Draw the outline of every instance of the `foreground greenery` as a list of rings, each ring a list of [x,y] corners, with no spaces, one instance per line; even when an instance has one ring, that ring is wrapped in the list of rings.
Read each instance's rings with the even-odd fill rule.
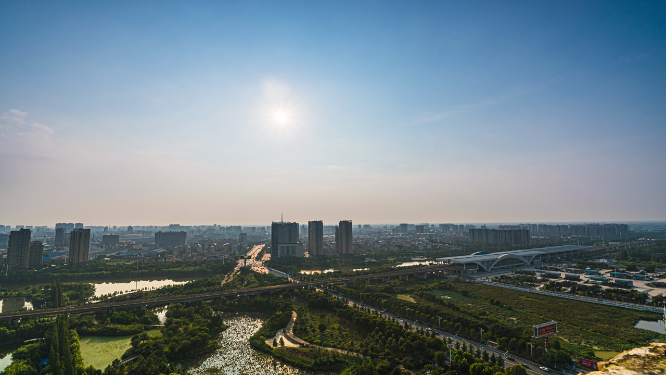
[[[437,327],[441,325],[441,329],[480,342],[482,328],[484,340],[494,341],[503,349],[524,357],[530,358],[530,343],[534,345],[533,359],[545,364],[570,363],[572,355],[595,359],[595,351],[623,351],[662,338],[661,334],[633,327],[640,320],[658,320],[658,315],[630,310],[487,286],[474,283],[453,283],[446,281],[435,282],[422,280],[404,283],[373,285],[368,286],[359,280],[346,286],[335,287],[338,291],[352,298],[359,298],[359,293],[363,293],[363,300],[378,306],[382,306],[392,312]],[[558,321],[559,332],[553,346],[555,350],[543,352],[543,340],[531,339],[533,325],[547,322],[551,320]],[[398,294],[409,295],[413,302],[397,298]]]
[[[8,375],[63,375],[67,374],[88,375],[101,375],[101,371],[97,370],[92,367],[85,368],[80,352],[79,338],[76,331],[70,329],[68,316],[58,316],[54,323],[52,320],[43,340],[38,342],[22,346],[13,353],[12,362],[1,374]]]

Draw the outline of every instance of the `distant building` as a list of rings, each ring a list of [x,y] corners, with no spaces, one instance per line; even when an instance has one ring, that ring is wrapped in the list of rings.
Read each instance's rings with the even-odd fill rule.
[[[61,228],[65,228],[66,233],[68,233],[75,229],[75,224],[73,223],[56,223],[55,229]]]
[[[42,241],[31,241],[29,248],[29,267],[41,267],[43,259],[43,253],[44,247]]]
[[[398,232],[401,233],[406,233],[408,232],[409,224],[405,223],[400,223],[398,227]]]
[[[353,237],[352,230],[353,228],[351,220],[344,220],[339,222],[339,239],[340,243],[338,246],[338,250],[339,254],[353,254],[354,249],[353,246]]]
[[[102,240],[102,242],[103,248],[107,249],[111,249],[116,247],[119,246],[119,235],[115,234],[104,234]]]
[[[469,229],[469,238],[471,242],[480,242],[488,244],[505,244],[513,246],[525,246],[530,244],[530,231],[525,229],[513,230],[478,229]]]
[[[307,249],[310,256],[316,256],[323,255],[323,221],[308,221],[308,244]]]
[[[9,235],[4,233],[0,233],[0,248],[2,249],[6,249],[8,245],[8,243]]]
[[[290,256],[303,257],[303,246],[299,241],[299,224],[292,222],[272,222],[271,245],[271,257],[274,259],[279,257]]]
[[[335,226],[335,249],[337,253],[340,253],[340,233],[339,226]]]
[[[27,229],[21,229],[17,231],[11,231],[10,233],[8,242],[7,263],[10,270],[14,270],[27,269],[29,264],[31,231]]]
[[[70,234],[69,257],[68,262],[70,265],[83,264],[87,263],[89,254],[90,242],[90,229],[74,229]]]
[[[240,233],[239,236],[239,246],[242,246],[240,247],[245,248],[247,244],[247,234],[245,233]]]
[[[133,226],[128,226],[127,228],[127,232],[130,233],[134,233],[134,229]]]
[[[75,229],[83,229],[83,223],[75,223],[74,228]]]
[[[64,227],[57,227],[56,229],[55,242],[55,247],[61,249],[67,246],[66,237],[67,239],[66,228]]]
[[[425,226],[423,225],[416,225],[416,233],[419,234],[426,233],[425,228]]]
[[[173,247],[180,246],[184,247],[186,244],[187,233],[184,231],[176,231],[162,232],[160,231],[155,233],[155,245],[158,247]]]

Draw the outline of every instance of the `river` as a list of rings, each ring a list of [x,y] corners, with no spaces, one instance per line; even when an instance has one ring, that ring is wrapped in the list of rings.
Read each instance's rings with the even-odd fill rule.
[[[299,369],[288,364],[283,363],[268,355],[257,352],[249,346],[249,338],[260,329],[263,320],[246,316],[239,316],[227,318],[224,322],[229,328],[221,334],[220,339],[221,348],[215,353],[206,358],[201,364],[190,370],[191,374],[201,375],[208,374],[238,375],[243,374],[266,375],[274,374],[283,375],[305,375],[316,374],[320,375],[325,373]],[[333,374],[329,372],[325,374]]]

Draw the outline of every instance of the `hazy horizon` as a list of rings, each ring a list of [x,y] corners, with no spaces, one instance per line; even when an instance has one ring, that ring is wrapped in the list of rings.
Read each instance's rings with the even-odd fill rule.
[[[312,2],[144,2],[0,2],[0,211],[0,225],[53,225],[57,222],[139,225],[206,223],[225,225],[268,225],[285,213],[285,220],[303,222],[320,219],[330,223],[349,218],[356,223],[520,223],[666,221],[666,3],[658,2],[612,4],[583,2],[376,2],[372,1]]]

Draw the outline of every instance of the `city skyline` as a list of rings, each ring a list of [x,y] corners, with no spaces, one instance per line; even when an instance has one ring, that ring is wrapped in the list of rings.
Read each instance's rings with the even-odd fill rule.
[[[212,3],[146,2],[138,3],[37,3],[5,2],[0,5],[0,87],[0,224],[51,225],[58,223],[158,225],[163,223],[269,225],[284,211],[289,221],[305,223],[316,218],[330,224],[349,217],[356,223],[521,223],[666,221],[666,147],[666,69],[666,5],[660,2],[617,4],[566,2],[542,3],[339,2],[335,4],[294,2]]]

